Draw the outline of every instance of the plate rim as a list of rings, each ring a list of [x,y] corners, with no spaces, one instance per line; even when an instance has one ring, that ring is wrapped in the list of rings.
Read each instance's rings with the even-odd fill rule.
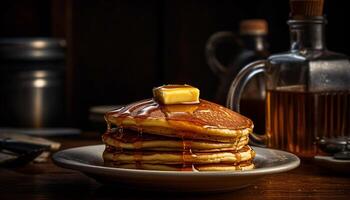
[[[73,170],[76,170],[85,173],[102,174],[107,171],[117,173],[128,173],[143,175],[148,174],[146,175],[169,176],[183,177],[194,176],[260,176],[264,175],[280,173],[288,171],[297,168],[300,164],[300,159],[295,155],[291,153],[284,151],[275,149],[258,147],[253,146],[252,148],[255,149],[269,150],[287,155],[294,159],[290,162],[277,166],[266,167],[243,171],[203,171],[199,172],[175,171],[146,170],[140,169],[130,169],[116,168],[105,166],[95,165],[79,162],[75,160],[67,159],[64,155],[65,153],[78,150],[81,150],[85,148],[96,148],[100,146],[104,146],[104,144],[100,144],[98,145],[90,145],[70,148],[59,151],[53,154],[52,159],[55,164],[61,167]]]

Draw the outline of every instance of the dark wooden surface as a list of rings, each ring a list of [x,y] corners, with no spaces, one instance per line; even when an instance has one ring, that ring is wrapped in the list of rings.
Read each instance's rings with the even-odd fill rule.
[[[293,199],[297,198],[302,199],[350,199],[350,176],[336,175],[328,171],[322,169],[309,162],[303,162],[299,168],[289,172],[269,176],[257,181],[253,186],[233,192],[220,194],[196,194],[188,193],[184,194],[176,193],[146,192],[140,191],[136,189],[126,190],[121,188],[108,186],[100,184],[92,179],[78,172],[61,168],[56,166],[51,162],[40,164],[32,164],[16,169],[0,169],[0,200],[15,199],[114,199],[217,199]],[[99,140],[95,138],[80,138],[58,139],[63,145],[63,149],[71,147],[93,144],[100,144]]]

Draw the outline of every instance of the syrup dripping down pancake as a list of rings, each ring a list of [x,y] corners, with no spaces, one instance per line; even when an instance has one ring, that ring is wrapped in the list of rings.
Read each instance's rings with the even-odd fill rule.
[[[183,151],[186,145],[190,147],[193,152],[207,152],[230,151],[236,151],[242,148],[248,144],[248,136],[244,136],[235,142],[227,143],[213,141],[199,140],[185,140],[178,138],[155,135],[144,133],[141,134],[135,131],[130,130],[126,129],[113,129],[113,131],[105,133],[102,137],[104,143],[107,145],[128,150],[137,150],[166,151]]]
[[[116,126],[152,134],[189,139],[200,140],[205,140],[225,142],[234,142],[243,136],[247,136],[251,131],[252,133],[253,124],[251,120],[231,110],[214,103],[207,101],[201,99],[199,104],[179,105],[163,105],[158,103],[152,99],[148,99],[130,104],[120,109],[113,111],[107,113],[105,117],[109,127],[112,123]]]
[[[237,151],[231,151],[209,152],[195,152],[188,151],[180,152],[172,151],[168,152],[164,151],[127,151],[108,146],[107,147],[103,154],[104,160],[108,161],[112,161],[120,163],[139,163],[146,164],[182,164],[186,163],[195,164],[215,164],[213,163],[237,164],[241,162],[253,160],[255,153],[249,146],[246,146],[241,149]]]
[[[120,164],[113,162],[106,162],[107,167],[108,166],[115,167],[129,169],[139,169],[150,170],[171,171],[235,171],[250,170],[254,168],[254,164],[252,162],[246,161],[248,162],[243,162],[235,165],[231,164],[204,164],[200,165],[196,164],[190,166],[176,165],[154,164],[142,164],[138,163],[138,164],[133,163],[125,164]]]

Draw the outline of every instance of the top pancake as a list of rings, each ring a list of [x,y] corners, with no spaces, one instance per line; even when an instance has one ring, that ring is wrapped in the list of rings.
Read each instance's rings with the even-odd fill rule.
[[[152,99],[147,99],[130,104],[120,109],[113,111],[107,113],[105,117],[108,124],[113,124],[122,127],[153,134],[162,135],[170,137],[177,137],[193,139],[204,139],[216,141],[230,142],[234,141],[243,136],[247,135],[252,131],[253,125],[252,121],[241,115],[217,104],[207,101],[201,99],[199,104],[181,105],[164,105],[159,103]]]

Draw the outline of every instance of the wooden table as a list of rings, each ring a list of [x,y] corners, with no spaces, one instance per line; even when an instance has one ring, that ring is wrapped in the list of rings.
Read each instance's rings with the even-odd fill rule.
[[[270,176],[258,181],[250,187],[229,193],[217,194],[191,194],[148,192],[133,190],[128,190],[120,188],[103,185],[84,175],[79,172],[65,169],[55,166],[51,161],[47,163],[33,163],[17,169],[0,169],[0,200],[15,199],[21,199],[25,200],[32,199],[216,199],[274,199],[293,199],[297,198],[302,199],[308,198],[313,199],[350,199],[350,176],[336,175],[318,167],[311,162],[303,162],[299,168],[289,172]],[[55,139],[63,143],[62,149],[79,146],[101,143],[97,137],[91,138],[92,137],[85,138],[79,137],[77,138],[67,138]]]

